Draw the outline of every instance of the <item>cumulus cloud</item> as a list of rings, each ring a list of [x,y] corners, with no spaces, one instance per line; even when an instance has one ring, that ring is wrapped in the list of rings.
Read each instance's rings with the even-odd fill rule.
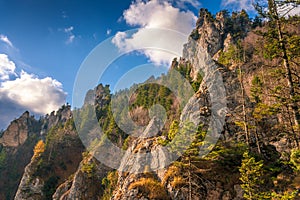
[[[0,83],[0,129],[5,128],[12,119],[17,117],[25,111],[27,110],[32,113],[39,114],[46,114],[58,109],[62,105],[65,103],[66,93],[63,91],[62,84],[56,80],[49,77],[44,78],[40,79],[40,78],[32,74],[23,71],[13,80],[5,80]],[[8,60],[13,69],[14,74],[15,65],[12,61]],[[0,66],[3,66],[3,61],[0,59]],[[7,58],[6,56],[1,56]]]
[[[255,10],[252,4],[253,0],[222,0],[222,6],[235,10],[241,10],[243,9],[247,11],[251,11],[250,12]]]
[[[11,61],[9,59],[7,55],[5,54],[0,54],[0,80],[8,80],[10,75],[16,75],[15,72],[15,68],[16,68],[15,64]]]
[[[11,47],[14,47],[12,43],[8,38],[6,35],[4,35],[0,34],[0,41],[4,42],[6,44]]]
[[[178,46],[182,49],[183,44],[187,42],[187,35],[189,35],[195,25],[197,18],[191,11],[183,11],[178,8],[173,7],[171,3],[166,1],[153,0],[146,2],[139,0],[137,0],[130,5],[129,9],[125,10],[123,14],[123,17],[127,24],[135,27],[139,27],[138,31],[132,35],[128,35],[124,32],[118,32],[112,41],[120,50],[125,52],[127,51],[140,49],[152,43],[154,47],[156,47],[155,42],[156,43],[163,47],[172,45]],[[160,51],[148,49],[139,50],[144,54],[153,62],[158,65],[163,64],[170,64],[175,55],[167,51]],[[164,31],[156,32],[157,35],[153,35],[153,31],[151,29],[166,29],[178,32],[186,36],[179,40],[171,34],[170,31]]]

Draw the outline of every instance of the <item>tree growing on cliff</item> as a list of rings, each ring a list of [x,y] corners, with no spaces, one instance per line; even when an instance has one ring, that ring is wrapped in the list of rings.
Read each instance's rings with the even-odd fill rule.
[[[288,91],[287,98],[284,98],[284,103],[288,108],[288,116],[291,116],[292,121],[291,125],[291,129],[294,135],[294,138],[298,138],[297,137],[296,133],[299,132],[300,119],[299,102],[300,97],[297,91],[299,88],[297,81],[297,72],[295,71],[299,66],[299,61],[298,59],[300,54],[299,51],[300,36],[297,34],[291,34],[285,31],[287,27],[292,25],[291,21],[287,17],[287,16],[293,8],[300,5],[300,0],[268,0],[268,5],[264,6],[258,3],[255,5],[256,9],[263,19],[267,19],[267,31],[261,31],[260,33],[264,38],[266,42],[265,47],[264,45],[265,56],[271,60],[278,59],[280,64],[279,66],[273,66],[277,68],[283,67],[284,71],[283,75],[286,82],[287,87]],[[296,25],[300,20],[296,17],[297,20],[292,20]],[[298,139],[296,140],[297,147],[299,145]]]
[[[44,144],[43,140],[39,140],[35,146],[34,149],[34,153],[33,158],[35,158],[41,156],[41,155],[45,150],[45,142]]]
[[[262,177],[263,173],[263,162],[261,161],[255,161],[255,158],[250,156],[247,150],[243,155],[243,158],[241,166],[239,170],[241,175],[240,179],[242,183],[241,186],[244,191],[244,198],[248,200],[252,200],[261,199],[261,193],[260,188],[263,183]]]

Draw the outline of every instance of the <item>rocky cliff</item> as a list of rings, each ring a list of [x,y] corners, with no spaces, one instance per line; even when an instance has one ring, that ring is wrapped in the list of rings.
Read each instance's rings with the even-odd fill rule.
[[[258,79],[263,78],[265,88],[270,88],[273,83],[269,82],[278,71],[270,69],[270,62],[255,50],[265,45],[255,41],[263,41],[262,36],[255,33],[262,27],[255,27],[245,11],[230,14],[224,10],[214,16],[205,9],[201,9],[195,30],[193,30],[184,48],[182,58],[174,60],[168,74],[159,78],[152,78],[139,89],[137,85],[128,90],[121,91],[114,95],[110,94],[109,87],[101,84],[87,93],[83,107],[72,112],[69,105],[64,106],[56,112],[36,120],[27,112],[12,123],[0,138],[1,150],[12,157],[1,164],[0,199],[53,199],[57,200],[132,199],[207,199],[238,200],[244,198],[240,170],[244,152],[250,152],[254,160],[260,159],[264,166],[260,179],[264,181],[257,190],[269,195],[269,199],[283,199],[298,188],[297,155],[290,156],[295,145],[290,137],[291,127],[283,117],[288,117],[285,112],[281,112],[271,95],[266,98],[267,89],[263,89]],[[192,86],[193,93],[180,111],[179,101],[168,89],[149,83],[152,81],[165,82],[172,70],[178,71]],[[25,155],[18,169],[18,177],[14,179],[2,178],[16,162],[16,158],[20,159],[21,152]],[[107,155],[107,160],[115,159],[116,153],[121,155],[121,159],[112,161],[118,166],[113,170],[97,160],[97,156],[101,153]],[[32,149],[38,140],[42,140],[45,146],[42,152],[32,157]],[[150,112],[157,103],[165,106],[165,113],[168,119],[164,121],[160,112]],[[96,124],[101,126],[101,133],[91,121],[92,117],[97,119]],[[179,87],[177,94],[188,92],[188,88]],[[130,125],[134,122],[143,127],[142,131]],[[4,187],[4,182],[13,179],[9,187]],[[24,173],[16,192],[17,182],[21,178],[20,173]],[[180,82],[173,77],[172,84]],[[116,104],[111,106],[112,98]],[[115,147],[116,152],[112,151],[111,146]],[[84,147],[81,141],[88,145]]]
[[[70,106],[64,106],[55,113],[54,112],[44,118],[41,127],[41,137],[44,141],[45,147],[41,155],[32,157],[31,162],[26,167],[14,199],[18,200],[27,199],[49,199],[52,195],[54,191],[54,187],[63,182],[71,175],[75,172],[82,158],[83,146],[74,128]]]
[[[14,120],[3,133],[0,139],[0,151],[1,155],[0,164],[0,199],[12,199],[17,188],[17,186],[21,178],[24,171],[25,166],[29,163],[33,153],[32,149],[40,136],[39,134],[41,129],[41,122],[37,120],[32,116],[30,116],[29,112],[25,112],[20,118]]]
[[[31,116],[29,114],[27,111],[21,115],[21,117],[11,122],[6,131],[5,130],[0,140],[0,144],[5,147],[14,147],[16,148],[24,144],[28,137],[33,134],[39,131],[40,130],[34,130],[35,128],[38,129],[38,125],[36,120]]]

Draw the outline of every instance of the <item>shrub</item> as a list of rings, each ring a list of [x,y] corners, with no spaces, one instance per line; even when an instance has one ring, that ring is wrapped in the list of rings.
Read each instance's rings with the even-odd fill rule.
[[[110,171],[106,177],[102,179],[102,184],[105,188],[102,198],[102,200],[107,200],[111,199],[111,197],[115,188],[116,188],[118,179],[118,175],[117,171],[112,171],[111,173]]]
[[[40,157],[41,155],[45,150],[45,142],[44,144],[43,140],[39,140],[41,141],[38,141],[34,148],[34,153],[33,158]]]
[[[290,162],[293,166],[296,171],[300,171],[300,149],[294,149],[291,151]]]
[[[145,195],[150,199],[169,199],[169,198],[165,189],[161,183],[156,180],[152,178],[141,178],[141,179],[133,183],[129,186],[129,190],[133,189],[137,189]]]
[[[42,189],[43,192],[45,196],[45,199],[52,199],[52,195],[53,195],[56,189],[56,187],[58,183],[59,177],[55,176],[51,176],[45,183]]]

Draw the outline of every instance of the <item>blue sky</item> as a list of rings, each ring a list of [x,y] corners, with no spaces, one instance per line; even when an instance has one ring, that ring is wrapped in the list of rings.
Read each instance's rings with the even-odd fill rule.
[[[188,0],[166,1],[152,0],[151,4],[145,1],[113,0],[92,1],[42,0],[0,0],[0,11],[1,15],[0,28],[0,129],[5,128],[10,120],[17,117],[27,109],[35,114],[44,114],[56,109],[62,104],[66,102],[72,103],[72,94],[75,78],[82,63],[92,50],[103,41],[111,37],[115,38],[115,46],[126,51],[140,47],[134,45],[139,40],[143,40],[145,36],[141,31],[140,37],[133,38],[125,41],[124,31],[134,28],[158,27],[162,26],[180,31],[185,31],[187,35],[194,26],[199,8],[204,7],[213,13],[225,8],[234,9],[245,8],[249,10],[249,0],[216,0],[206,1]],[[142,51],[123,56],[115,60],[100,81],[114,86],[120,77],[135,66],[147,63],[153,63],[154,70],[146,75],[157,74],[167,70],[168,55],[158,55],[150,51]],[[137,80],[143,80],[142,76]],[[167,20],[169,16],[172,21]]]

